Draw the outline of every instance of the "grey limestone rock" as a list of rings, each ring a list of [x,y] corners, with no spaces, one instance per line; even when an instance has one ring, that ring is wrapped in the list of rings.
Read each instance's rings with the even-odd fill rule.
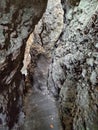
[[[98,128],[98,72],[98,46],[97,48],[98,40],[98,0],[73,0],[75,1],[69,0],[70,1],[64,0],[60,0],[62,1],[57,0],[59,3],[59,5],[54,7],[52,11],[49,10],[50,6],[48,8],[46,12],[40,22],[36,27],[34,34],[34,40],[33,44],[38,46],[40,45],[45,51],[45,55],[49,54],[49,59],[50,61],[48,65],[48,76],[46,80],[48,90],[56,96],[59,96],[60,108],[60,112],[62,123],[63,121],[64,130],[97,130]],[[50,0],[52,6],[56,4],[56,3]],[[54,13],[53,10],[57,10]]]
[[[26,42],[31,32],[33,31],[34,27],[42,16],[42,15],[45,10],[47,4],[47,0],[13,0],[0,0],[0,125],[8,125],[10,130],[13,127],[14,123],[18,123],[19,113],[21,110],[22,112],[22,106],[23,92],[25,88],[24,80],[24,76],[22,75],[20,71],[23,65],[23,61],[25,48]]]

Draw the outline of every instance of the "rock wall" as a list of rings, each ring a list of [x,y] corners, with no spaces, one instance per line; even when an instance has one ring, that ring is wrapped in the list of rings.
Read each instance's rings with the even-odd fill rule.
[[[32,82],[34,88],[38,90],[44,91],[44,93],[48,93],[48,83],[47,79],[49,78],[49,65],[51,64],[54,50],[55,48],[55,44],[58,40],[62,32],[63,26],[63,10],[61,5],[60,0],[54,0],[56,1],[50,0],[48,1],[48,5],[46,11],[43,16],[41,20],[39,21],[38,25],[35,26],[35,29],[33,33],[33,43],[31,47],[31,63],[28,68],[28,72]],[[54,92],[55,91],[53,87],[52,86]]]
[[[34,31],[34,41],[31,50],[32,63],[30,73],[30,75],[33,81],[35,88],[41,89],[43,85],[47,88],[48,92],[53,94],[55,97],[59,96],[60,110],[61,119],[63,123],[64,130],[97,130],[98,128],[98,70],[98,1],[96,0],[59,0],[53,1],[49,0],[48,7],[46,12],[39,23]],[[39,58],[43,55],[47,58],[41,63]],[[38,55],[36,59],[33,58],[36,51]],[[44,55],[43,51],[39,53],[38,48],[44,51]],[[39,67],[42,63],[44,67]],[[40,72],[40,75],[36,75],[36,73]],[[47,62],[47,59],[49,63],[45,64],[44,62]],[[38,80],[38,86],[35,85]],[[44,76],[44,72],[46,73]]]
[[[18,119],[20,115],[19,114],[21,110],[22,112],[22,102],[24,90],[25,88],[24,77],[21,73],[21,71],[20,71],[23,65],[23,61],[25,48],[26,42],[31,32],[33,31],[34,27],[42,16],[42,15],[45,10],[47,4],[47,0],[13,0],[0,0],[0,125],[8,125],[10,130],[13,126],[15,122],[18,123]]]

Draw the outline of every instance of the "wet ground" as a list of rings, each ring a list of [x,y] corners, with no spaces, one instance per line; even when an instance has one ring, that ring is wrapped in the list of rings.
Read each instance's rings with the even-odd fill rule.
[[[33,82],[33,89],[29,90],[29,91],[25,99],[24,110],[26,114],[26,115],[25,119],[24,124],[19,130],[62,130],[61,124],[58,112],[57,102],[55,101],[53,97],[49,96],[47,90],[46,85],[46,81],[48,69],[48,64],[47,60],[42,57],[41,56],[41,60],[40,58],[38,62],[37,60],[37,66],[35,70],[36,70],[34,74],[33,75],[34,80]],[[27,43],[27,45],[25,55],[24,62],[24,66],[22,70],[22,73],[26,75],[27,75],[27,71],[26,69],[29,63],[30,63],[30,59],[29,55],[30,47],[32,43],[32,34]],[[36,86],[40,86],[40,82],[41,84],[41,91],[38,91],[39,88]],[[40,75],[40,74],[42,74],[42,80]],[[36,91],[34,88],[37,88]]]
[[[26,115],[25,122],[23,128],[23,130],[62,130],[62,129],[58,113],[57,105],[54,99],[48,95],[47,94],[45,95],[40,92],[36,91],[31,92],[30,92],[28,97],[25,101],[25,105],[26,104],[24,109],[26,110]]]

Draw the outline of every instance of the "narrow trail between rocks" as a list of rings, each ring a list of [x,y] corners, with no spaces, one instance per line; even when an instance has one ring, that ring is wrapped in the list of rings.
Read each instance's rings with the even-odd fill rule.
[[[23,130],[62,130],[62,128],[60,120],[58,113],[58,110],[56,102],[53,98],[48,95],[44,95],[40,92],[31,90],[31,91],[28,97],[25,102],[26,106],[26,117],[25,122],[23,128]]]

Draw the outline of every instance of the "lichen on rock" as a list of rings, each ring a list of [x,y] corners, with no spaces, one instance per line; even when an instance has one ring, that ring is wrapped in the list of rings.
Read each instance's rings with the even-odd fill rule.
[[[61,0],[61,2],[58,0],[60,5],[59,4],[60,10],[60,15],[58,15],[59,10],[53,13],[55,13],[55,15],[51,13],[48,9],[44,18],[44,15],[43,18],[37,26],[34,32],[34,40],[33,44],[39,44],[46,50],[46,54],[51,54],[49,55],[50,61],[48,67],[48,76],[46,80],[49,92],[56,96],[59,96],[60,108],[61,119],[63,123],[64,129],[69,130],[97,130],[98,128],[98,103],[97,99],[98,89],[98,50],[97,46],[98,42],[98,1],[96,0],[72,0],[65,0],[67,1]],[[51,27],[55,27],[55,25],[59,27],[59,31]],[[56,22],[59,21],[59,24],[56,25],[54,22]],[[50,0],[52,5],[55,3]],[[54,16],[60,16],[55,18]],[[52,23],[49,20],[51,19]],[[61,20],[59,19],[61,16]],[[39,80],[41,80],[40,77]],[[61,6],[62,3],[62,8]]]

